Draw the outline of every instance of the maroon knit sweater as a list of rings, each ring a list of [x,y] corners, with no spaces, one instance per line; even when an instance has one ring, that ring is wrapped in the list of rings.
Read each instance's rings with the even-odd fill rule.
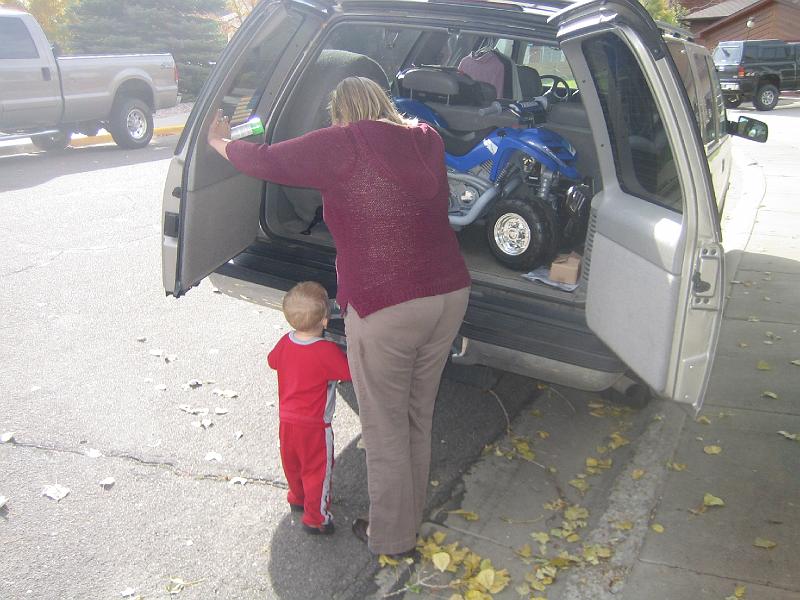
[[[409,127],[378,121],[365,120],[343,127],[336,126],[314,131],[298,138],[270,145],[236,141],[227,145],[227,156],[236,168],[245,174],[288,186],[315,188],[322,191],[324,218],[337,248],[338,301],[344,310],[349,304],[362,318],[381,309],[413,299],[451,292],[470,286],[470,278],[455,235],[448,222],[448,189],[443,143],[437,132],[425,124]]]

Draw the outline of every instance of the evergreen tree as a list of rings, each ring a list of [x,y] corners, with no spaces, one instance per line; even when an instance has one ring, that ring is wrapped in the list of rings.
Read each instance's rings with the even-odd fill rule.
[[[210,72],[211,65],[217,58],[225,43],[217,18],[225,9],[224,0],[74,0],[74,5],[67,10],[72,50],[78,53],[96,54],[103,53],[170,52],[178,65],[181,92],[184,98],[194,98]]]

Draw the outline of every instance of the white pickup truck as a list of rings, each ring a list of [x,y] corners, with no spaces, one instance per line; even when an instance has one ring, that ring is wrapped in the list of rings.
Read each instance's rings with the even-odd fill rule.
[[[73,133],[93,135],[102,127],[109,131],[117,145],[127,148],[139,148],[147,145],[153,134],[153,111],[177,104],[177,70],[171,54],[141,54],[102,56],[57,56],[43,31],[32,15],[19,11],[0,8],[0,141],[30,137],[36,146],[46,150],[62,149],[67,146]]]

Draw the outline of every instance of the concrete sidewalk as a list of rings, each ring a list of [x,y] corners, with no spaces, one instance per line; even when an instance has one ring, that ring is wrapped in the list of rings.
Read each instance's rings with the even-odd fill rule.
[[[428,547],[433,551],[454,542],[489,560],[471,574],[488,568],[497,583],[507,573],[511,580],[503,590],[486,597],[446,587],[448,581],[428,559],[410,569],[384,568],[378,581],[383,593],[400,590],[394,598],[448,598],[457,590],[466,598],[577,600],[721,600],[725,599],[798,600],[800,591],[800,443],[785,436],[800,435],[800,191],[800,108],[754,114],[770,124],[770,142],[763,145],[735,140],[735,178],[725,216],[730,288],[710,389],[698,421],[672,402],[654,402],[639,412],[602,404],[596,396],[565,389],[545,391],[535,411],[511,423],[513,434],[498,442],[464,479],[462,494],[432,515],[423,535],[447,535]],[[707,494],[720,498],[725,506],[703,506]],[[567,513],[564,503],[581,508]]]

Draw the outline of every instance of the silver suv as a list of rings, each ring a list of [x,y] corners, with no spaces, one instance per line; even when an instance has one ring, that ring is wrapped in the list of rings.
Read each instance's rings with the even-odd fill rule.
[[[730,134],[766,141],[766,125],[750,118],[728,123],[713,64],[705,49],[656,24],[636,0],[596,0],[583,3],[463,0],[266,0],[260,3],[227,47],[193,109],[168,174],[163,205],[163,281],[166,292],[179,298],[208,275],[222,292],[277,309],[284,292],[298,280],[317,280],[336,293],[335,248],[324,223],[308,228],[321,203],[319,192],[267,183],[240,174],[206,145],[206,131],[220,106],[237,123],[259,116],[267,130],[257,141],[279,142],[327,125],[327,95],[345,76],[373,77],[399,98],[404,92],[398,80],[414,66],[453,73],[465,56],[490,51],[504,64],[507,87],[496,95],[524,102],[527,95],[550,100],[537,126],[559,134],[577,153],[577,168],[591,195],[585,232],[569,249],[581,256],[581,274],[572,292],[533,282],[493,259],[478,224],[465,227],[458,236],[473,279],[471,302],[452,359],[463,364],[482,364],[595,392],[635,379],[658,395],[699,407],[707,385],[719,329],[724,295],[724,259],[718,215],[730,180]],[[461,127],[441,131],[446,139],[468,139],[474,132],[511,124],[480,120],[491,111],[462,106],[450,98],[427,98]],[[539,76],[539,88],[525,90],[532,70]],[[342,321],[332,321],[331,335],[344,336]]]

